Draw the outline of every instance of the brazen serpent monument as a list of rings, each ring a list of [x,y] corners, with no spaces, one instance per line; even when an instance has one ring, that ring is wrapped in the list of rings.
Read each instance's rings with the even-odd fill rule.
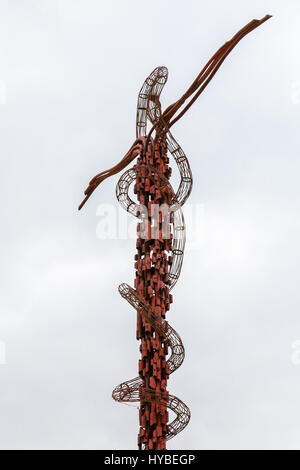
[[[138,219],[135,264],[135,273],[134,288],[124,283],[119,286],[119,293],[137,310],[137,338],[140,342],[140,357],[137,377],[122,383],[113,390],[112,397],[119,402],[139,402],[139,423],[138,448],[148,450],[166,450],[166,441],[176,435],[186,427],[190,419],[190,410],[181,400],[167,391],[167,382],[170,374],[180,367],[184,359],[184,347],[179,335],[169,324],[165,318],[173,299],[170,292],[178,280],[182,266],[185,243],[185,225],[182,207],[189,196],[192,188],[192,175],[189,162],[183,150],[170,131],[171,127],[182,117],[203,91],[230,52],[243,37],[270,18],[270,14],[259,20],[252,20],[214,54],[182,97],[162,112],[160,101],[160,95],[168,77],[167,67],[157,67],[146,79],[138,95],[136,126],[136,140],[121,161],[109,170],[100,173],[93,178],[85,192],[86,197],[80,205],[80,210],[98,185],[108,177],[119,172],[135,159],[135,164],[122,175],[116,187],[116,195],[121,206]],[[171,170],[168,154],[175,160],[180,174],[180,183],[176,194],[170,183]],[[132,183],[137,202],[133,201],[129,195],[129,189]],[[168,408],[175,413],[175,419],[169,424]],[[147,133],[147,119],[151,124],[151,129]],[[167,359],[169,348],[171,353]]]

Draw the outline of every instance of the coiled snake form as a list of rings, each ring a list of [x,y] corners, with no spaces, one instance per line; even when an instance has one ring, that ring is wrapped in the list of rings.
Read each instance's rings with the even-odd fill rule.
[[[156,283],[155,290],[146,275],[141,288],[136,278],[135,289],[124,283],[119,286],[119,293],[138,311],[138,325],[150,333],[152,352],[151,364],[153,364],[153,350],[156,358],[163,365],[165,382],[169,375],[180,367],[184,359],[185,353],[181,338],[165,319],[165,313],[172,299],[169,293],[178,280],[182,266],[185,243],[185,226],[182,207],[190,195],[192,187],[192,174],[188,160],[183,150],[170,132],[170,128],[184,114],[203,91],[233,47],[247,34],[268,19],[270,14],[259,20],[253,20],[220,48],[208,62],[183,96],[161,113],[160,95],[168,77],[167,67],[157,67],[146,79],[138,95],[136,127],[136,140],[122,160],[114,167],[95,176],[85,192],[86,196],[79,208],[83,206],[94,190],[103,180],[125,168],[130,162],[137,158],[137,163],[120,177],[116,189],[116,196],[122,207],[137,218],[140,222],[138,226],[141,235],[143,223],[146,233],[146,241],[151,239],[149,223],[149,214],[146,218],[141,208],[145,204],[151,213],[152,203],[150,199],[165,203],[167,208],[164,215],[171,225],[171,232],[165,245],[161,245],[160,252],[170,251],[171,255],[167,261],[164,254],[154,255],[156,245],[153,240],[147,254],[143,253],[144,260],[137,256],[136,268],[141,277],[145,274],[146,266],[151,270],[155,256],[161,257],[170,267],[166,270],[160,268],[160,276]],[[141,365],[140,376],[120,384],[112,392],[113,399],[119,402],[139,402],[145,406],[149,405],[148,412],[148,423],[152,421],[153,404],[160,406],[162,414],[167,408],[175,412],[175,418],[168,426],[163,419],[150,439],[152,445],[139,448],[150,448],[163,449],[163,444],[159,445],[159,440],[171,439],[186,427],[190,419],[190,410],[180,399],[168,393],[165,386],[159,387],[163,381],[162,372],[154,373],[158,378],[158,388],[155,380],[146,382],[143,376],[143,365]],[[180,174],[180,183],[176,194],[169,181],[171,171],[168,165],[167,150],[174,159]],[[134,192],[139,195],[139,204],[134,202],[129,195],[129,188],[135,182]],[[145,442],[147,431],[143,428],[140,432],[140,444]],[[162,219],[158,219],[158,238],[161,242],[161,227]],[[142,196],[138,189],[142,186],[150,197]],[[150,342],[145,341],[141,348],[143,355],[143,348],[148,349]],[[171,351],[169,358],[164,362],[168,346]],[[153,126],[147,134],[147,119]],[[190,97],[182,112],[177,112]],[[164,301],[153,299],[160,295]],[[155,130],[155,138],[151,137]],[[145,288],[149,291],[148,297]]]

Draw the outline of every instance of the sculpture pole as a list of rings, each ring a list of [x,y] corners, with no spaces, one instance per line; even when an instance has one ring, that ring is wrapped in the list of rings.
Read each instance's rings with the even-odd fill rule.
[[[247,34],[269,19],[270,14],[259,20],[253,20],[249,23],[219,49],[209,61],[183,96],[161,113],[160,95],[169,75],[166,67],[158,67],[147,77],[138,95],[136,129],[136,140],[122,160],[112,168],[97,175],[93,178],[85,192],[86,196],[79,208],[83,206],[92,193],[103,180],[125,168],[130,162],[137,158],[136,164],[122,175],[117,185],[116,192],[118,200],[122,207],[138,219],[135,265],[136,275],[133,288],[124,283],[119,286],[119,293],[137,310],[137,338],[140,342],[139,374],[136,378],[122,383],[113,390],[112,397],[119,402],[139,402],[139,421],[138,448],[148,450],[165,450],[167,440],[173,437],[186,427],[190,419],[190,409],[178,398],[168,393],[167,382],[170,374],[180,367],[184,359],[184,349],[180,336],[166,321],[166,314],[172,302],[171,290],[179,278],[183,259],[185,240],[185,226],[182,207],[189,196],[192,188],[192,175],[188,160],[183,150],[170,131],[173,124],[179,120],[200,95],[236,44]],[[170,183],[171,170],[169,163],[168,151],[176,162],[181,178],[176,194]],[[129,197],[129,189],[132,183],[137,199],[137,204]],[[169,425],[167,408],[175,412],[175,418]],[[153,125],[147,133],[147,119]],[[167,360],[169,348],[171,354]]]

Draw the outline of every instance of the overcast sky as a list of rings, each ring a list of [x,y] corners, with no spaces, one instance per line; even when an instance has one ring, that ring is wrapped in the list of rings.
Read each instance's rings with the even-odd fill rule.
[[[199,239],[186,250],[181,277],[174,289],[174,302],[168,317],[171,325],[179,332],[186,347],[186,358],[181,368],[169,378],[169,391],[186,402],[192,413],[190,425],[167,445],[171,449],[299,449],[300,427],[300,367],[297,342],[300,338],[300,225],[299,221],[300,5],[298,1],[246,1],[153,0],[149,2],[113,0],[0,0],[0,62],[1,246],[0,342],[6,351],[5,364],[0,365],[0,445],[1,449],[135,449],[138,429],[138,409],[113,402],[110,392],[119,382],[135,377],[139,353],[135,333],[136,313],[118,294],[117,287],[122,281],[133,285],[135,240],[99,240],[97,206],[108,202],[119,208],[114,194],[119,175],[105,181],[81,212],[76,211],[90,178],[118,162],[134,142],[137,93],[147,75],[159,64],[169,68],[169,79],[161,98],[163,109],[182,95],[214,52],[250,20],[272,13],[274,17],[242,40],[230,55],[200,98],[172,130],[189,158],[195,183],[188,203],[201,208]],[[176,168],[172,185],[177,188]]]

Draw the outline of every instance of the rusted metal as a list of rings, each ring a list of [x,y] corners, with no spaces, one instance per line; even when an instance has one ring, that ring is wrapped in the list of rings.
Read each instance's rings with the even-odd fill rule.
[[[119,286],[120,295],[129,302],[137,312],[137,339],[141,341],[140,345],[139,376],[122,383],[115,388],[112,393],[113,399],[119,402],[140,402],[139,420],[138,449],[166,450],[166,441],[176,435],[186,427],[190,419],[190,409],[178,398],[168,393],[167,386],[168,376],[180,367],[184,359],[184,348],[180,335],[167,323],[166,314],[173,300],[170,292],[179,278],[183,259],[185,243],[185,225],[182,207],[190,194],[193,181],[189,162],[183,150],[170,131],[171,126],[180,119],[203,91],[230,52],[243,37],[270,18],[270,14],[259,20],[253,20],[220,48],[208,62],[182,97],[162,112],[160,101],[160,95],[168,77],[167,67],[157,67],[146,79],[138,95],[136,126],[136,140],[120,162],[109,170],[100,173],[93,178],[85,192],[86,196],[78,208],[81,208],[99,184],[108,177],[119,172],[135,159],[137,163],[120,177],[116,189],[117,198],[122,207],[138,219],[135,264],[136,275],[133,288],[124,283]],[[180,184],[175,194],[170,182],[171,171],[168,153],[174,158],[180,174]],[[137,199],[136,203],[129,197],[129,190],[132,183]],[[168,408],[175,413],[175,419],[169,424]],[[153,126],[147,133],[147,123],[148,119]],[[172,352],[167,360],[169,348]]]

